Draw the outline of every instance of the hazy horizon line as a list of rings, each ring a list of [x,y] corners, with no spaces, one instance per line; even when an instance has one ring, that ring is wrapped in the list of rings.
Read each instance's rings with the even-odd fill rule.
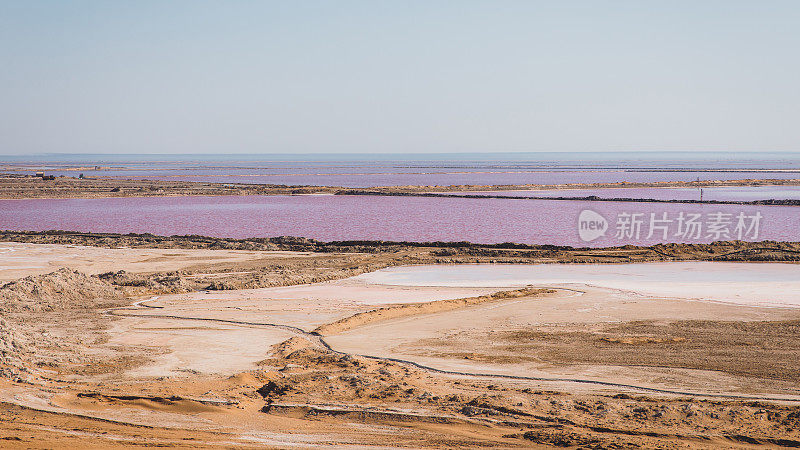
[[[669,154],[758,154],[762,155],[769,154],[800,154],[800,149],[796,150],[621,150],[617,151],[599,150],[553,151],[462,151],[420,152],[384,152],[380,153],[370,152],[247,152],[214,153],[168,152],[135,153],[101,152],[37,152],[21,154],[0,154],[0,159],[8,157],[55,156],[69,155],[74,156],[156,156],[160,155],[179,156],[185,155],[192,156],[271,156],[275,155],[284,156],[299,156],[303,155],[312,156],[347,155],[370,155],[376,157],[391,155],[424,156],[437,155],[515,155],[540,154],[557,155],[580,154],[637,154],[646,155]]]

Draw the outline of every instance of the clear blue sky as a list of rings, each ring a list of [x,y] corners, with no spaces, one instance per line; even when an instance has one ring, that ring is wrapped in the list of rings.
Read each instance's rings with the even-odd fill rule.
[[[648,150],[799,151],[800,139],[800,1],[719,0],[667,1],[404,0],[388,1],[68,1],[0,0],[0,155],[49,152],[136,153],[206,153],[616,151]]]

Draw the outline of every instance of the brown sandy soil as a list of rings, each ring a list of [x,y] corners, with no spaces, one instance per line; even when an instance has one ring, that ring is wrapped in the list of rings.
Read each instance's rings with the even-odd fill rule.
[[[758,308],[718,303],[642,297],[631,293],[601,288],[581,287],[584,295],[576,295],[572,290],[541,298],[482,305],[410,318],[383,321],[324,337],[333,348],[353,354],[398,358],[449,371],[613,382],[665,390],[720,394],[750,395],[786,398],[798,396],[795,363],[787,360],[797,351],[798,342],[782,333],[795,330],[800,311],[792,308]],[[564,383],[555,381],[547,389],[564,389]],[[572,389],[591,390],[596,387],[587,383]]]
[[[502,291],[477,297],[432,301],[379,308],[357,313],[330,323],[322,325],[314,330],[315,333],[323,335],[337,334],[375,322],[400,319],[419,316],[425,314],[437,314],[450,311],[457,310],[471,306],[480,305],[497,301],[539,296],[541,295],[555,293],[555,290],[545,289],[524,288],[519,290],[509,291]]]
[[[0,177],[0,198],[7,199],[51,198],[95,198],[118,197],[151,197],[201,195],[281,195],[327,193],[332,193],[339,188],[246,184],[235,184],[150,180],[103,178],[92,178],[80,179],[76,177],[60,177],[53,180],[45,180],[33,177]]]
[[[188,248],[206,252],[234,250],[311,251],[301,256],[270,254],[255,259],[210,261],[171,274],[177,284],[166,284],[164,272],[78,278],[84,287],[100,283],[121,295],[110,309],[66,290],[25,290],[26,298],[50,303],[52,310],[9,309],[0,325],[0,376],[0,447],[38,448],[73,447],[105,448],[148,444],[181,447],[261,447],[388,446],[417,448],[558,446],[592,448],[745,448],[800,445],[800,403],[712,396],[716,394],[785,399],[797,397],[797,310],[651,297],[605,288],[553,286],[555,294],[524,289],[491,296],[498,288],[372,286],[346,277],[380,268],[407,263],[600,261],[604,262],[725,258],[790,259],[798,244],[747,243],[585,250],[533,247],[449,246],[362,243],[328,244],[305,240],[224,240],[143,236],[14,234],[15,240],[91,245],[101,253],[105,247],[129,246],[133,256],[143,248]],[[618,384],[536,380],[531,375],[589,381],[614,381]],[[234,290],[203,290],[214,282],[219,287],[253,287]],[[28,283],[52,283],[45,277],[33,276]],[[191,252],[173,257],[179,265]],[[165,281],[135,285],[132,281]],[[391,357],[382,360],[356,354]]]
[[[343,280],[334,282],[275,288],[192,293],[154,297],[141,303],[143,307],[117,310],[112,313],[121,318],[113,322],[109,331],[108,345],[113,347],[131,345],[157,350],[165,347],[166,352],[151,356],[152,361],[126,372],[127,376],[173,376],[192,373],[231,375],[255,368],[257,362],[269,356],[269,348],[304,331],[309,332],[321,325],[362,312],[374,310],[382,305],[417,301],[422,296],[428,299],[453,299],[495,291],[491,289],[446,288],[398,288],[386,287],[370,288]],[[216,355],[212,360],[207,357],[209,353]]]
[[[552,364],[604,364],[622,366],[663,366],[723,372],[733,375],[791,382],[795,386],[800,383],[800,361],[794,357],[800,350],[800,323],[794,310],[775,315],[774,319],[795,318],[794,320],[776,320],[743,322],[703,320],[649,321],[636,321],[606,326],[597,330],[567,331],[524,330],[493,335],[493,344],[500,347],[488,351],[491,355],[503,350],[516,354],[525,353],[535,354],[537,358]]]
[[[290,195],[347,193],[350,189],[333,186],[293,186],[262,184],[211,183],[162,180],[145,180],[93,177],[82,179],[74,177],[60,177],[53,180],[45,180],[33,177],[9,177],[0,175],[0,199],[65,198],[142,197],[205,195]],[[511,185],[397,186],[370,188],[369,191],[390,194],[407,193],[477,191],[533,190],[552,189],[581,189],[627,187],[633,188],[652,187],[698,187],[731,186],[792,185],[800,185],[800,179],[750,179],[718,181],[631,183],[624,182],[583,184],[579,183],[552,185],[533,184]]]
[[[196,448],[220,445],[317,448],[331,446],[368,445],[421,448],[485,447],[674,448],[750,448],[800,445],[797,431],[800,407],[766,402],[700,399],[643,395],[618,392],[591,394],[542,390],[531,384],[445,377],[395,363],[334,354],[290,342],[281,347],[256,370],[227,378],[189,377],[179,381],[164,380],[135,384],[73,384],[58,386],[57,395],[21,388],[1,390],[7,401],[30,404],[26,409],[11,405],[3,409],[0,432],[10,445],[24,448],[88,444],[95,447],[144,443]]]
[[[212,317],[231,320],[256,322],[268,317],[270,323],[293,326],[309,332],[323,325],[349,318],[360,313],[395,305],[406,305],[435,300],[459,299],[496,293],[496,288],[470,288],[412,287],[369,285],[352,279],[343,279],[318,283],[266,288],[216,291],[204,291],[148,297],[142,303],[148,310],[134,309],[135,313],[171,314],[186,317]],[[131,311],[119,311],[118,314],[127,313]]]
[[[27,276],[48,273],[63,267],[94,275],[106,272],[123,271],[137,273],[169,272],[183,270],[191,271],[199,266],[208,266],[209,264],[228,263],[235,264],[257,260],[280,259],[291,257],[307,257],[313,254],[297,252],[191,249],[140,249],[118,248],[112,249],[78,245],[59,245],[0,242],[0,282],[21,278]]]
[[[308,238],[288,237],[239,239],[196,236],[160,236],[147,234],[88,233],[65,231],[31,232],[19,231],[0,231],[0,243],[10,242],[110,248],[149,249],[194,249],[311,252],[324,253],[321,258],[298,259],[287,257],[280,267],[295,270],[313,260],[335,261],[327,266],[314,266],[318,270],[325,270],[339,262],[339,258],[349,258],[350,267],[364,272],[394,265],[424,264],[507,263],[529,264],[534,263],[593,263],[671,261],[800,261],[800,242],[765,242],[721,241],[708,244],[659,244],[648,247],[630,245],[602,248],[578,248],[548,245],[530,245],[509,243],[488,245],[463,242],[426,242],[355,241],[323,242]],[[251,264],[205,263],[208,270],[220,273],[265,266],[257,262]],[[256,287],[237,285],[237,288]],[[230,276],[230,280],[243,278]]]

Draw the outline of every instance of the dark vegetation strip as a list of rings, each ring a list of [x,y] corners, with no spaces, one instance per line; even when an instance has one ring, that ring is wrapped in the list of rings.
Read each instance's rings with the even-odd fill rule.
[[[800,200],[790,199],[777,199],[746,201],[671,199],[626,198],[607,198],[595,196],[575,197],[553,197],[531,196],[509,196],[489,194],[477,194],[473,195],[423,192],[398,192],[367,190],[343,190],[335,193],[335,195],[391,196],[408,197],[449,198],[494,199],[533,200],[583,201],[612,202],[657,203],[698,204],[741,205],[780,206],[800,206]]]

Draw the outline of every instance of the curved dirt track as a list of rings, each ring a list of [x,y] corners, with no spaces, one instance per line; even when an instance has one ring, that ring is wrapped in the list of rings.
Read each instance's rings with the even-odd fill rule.
[[[408,359],[349,353],[337,350],[328,343],[321,334],[315,331],[308,332],[298,327],[282,324],[201,317],[193,317],[165,314],[137,314],[124,312],[148,309],[163,309],[164,307],[144,304],[156,298],[152,298],[147,300],[139,301],[128,307],[114,308],[106,310],[107,314],[126,317],[165,319],[211,322],[252,327],[260,327],[273,328],[291,332],[309,341],[316,346],[339,355],[355,356],[377,361],[385,361],[408,365],[427,372],[445,375],[503,380],[573,383],[591,385],[653,393],[703,398],[711,398],[735,400],[789,402],[800,402],[800,398],[790,398],[697,392],[686,391],[677,389],[665,389],[621,383],[577,378],[551,377],[541,377],[448,370],[430,366]],[[561,288],[552,288],[556,290],[582,292],[575,289]],[[452,302],[447,299],[441,302]]]

